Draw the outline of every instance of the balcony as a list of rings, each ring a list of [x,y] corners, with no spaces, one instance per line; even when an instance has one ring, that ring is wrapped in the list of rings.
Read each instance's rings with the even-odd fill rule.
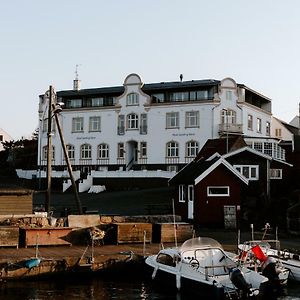
[[[219,124],[219,133],[220,135],[226,133],[238,134],[242,134],[243,132],[243,125],[241,124],[230,124],[232,123],[226,124],[226,123],[224,124]]]

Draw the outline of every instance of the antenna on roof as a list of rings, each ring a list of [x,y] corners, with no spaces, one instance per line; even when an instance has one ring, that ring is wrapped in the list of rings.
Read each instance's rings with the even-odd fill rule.
[[[73,80],[73,90],[77,90],[77,92],[80,88],[80,82],[78,72],[78,68],[80,65],[81,64],[76,64],[75,73],[75,80]]]
[[[183,79],[183,74],[180,74],[180,80],[182,83]]]

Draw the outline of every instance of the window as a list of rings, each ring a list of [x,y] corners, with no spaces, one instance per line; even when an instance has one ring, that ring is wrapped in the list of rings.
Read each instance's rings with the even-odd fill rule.
[[[48,118],[45,118],[42,123],[42,132],[48,132]],[[52,131],[55,132],[56,125],[55,120],[56,119],[52,119],[51,128]]]
[[[282,169],[270,169],[270,179],[282,179]]]
[[[109,148],[108,144],[103,143],[103,144],[98,145],[98,158],[101,159],[108,159],[109,157]]]
[[[0,135],[0,140],[2,143],[3,139],[3,135]]]
[[[91,159],[91,145],[87,144],[83,144],[80,149],[81,150],[80,153],[81,153],[80,156],[81,159]]]
[[[125,133],[125,116],[123,115],[119,115],[118,118],[118,135],[124,135]]]
[[[191,91],[190,94],[190,100],[192,101],[199,100],[203,100],[208,99],[208,91],[206,90],[201,90],[197,91]]]
[[[252,115],[248,115],[248,130],[253,130],[253,116]]]
[[[48,159],[47,154],[48,156],[48,147],[46,146],[43,147],[42,160],[46,160]],[[52,160],[55,160],[55,148],[56,147],[52,146]]]
[[[104,98],[102,97],[98,97],[100,98],[94,98],[90,99],[92,100],[91,104],[93,107],[102,106],[104,105]]]
[[[268,155],[271,156],[272,156],[273,150],[273,144],[268,142],[264,142],[264,149],[263,153]]]
[[[207,189],[207,196],[212,197],[229,196],[229,186],[208,186]]]
[[[167,171],[172,172],[177,172],[178,168],[178,166],[176,165],[168,165],[167,167]]]
[[[196,156],[198,152],[198,142],[194,141],[190,141],[186,143],[186,157],[196,157]]]
[[[127,129],[138,129],[138,115],[133,113],[132,113],[127,116]]]
[[[127,95],[127,105],[138,105],[139,103],[139,95],[136,93],[131,93]]]
[[[190,112],[186,112],[185,128],[186,127],[199,127],[199,111],[188,111]]]
[[[140,145],[140,157],[147,157],[147,143],[145,142],[141,142]]]
[[[261,142],[254,142],[253,147],[254,149],[260,152],[263,152],[263,143]]]
[[[70,145],[66,145],[66,147],[69,159],[74,159],[75,157],[75,148],[74,146],[69,144]]]
[[[236,124],[236,112],[233,110],[228,109],[227,111],[227,109],[223,109],[221,112],[221,124]]]
[[[174,267],[176,267],[176,262],[173,258],[173,257],[168,254],[164,253],[160,253],[157,257],[156,260],[158,263],[169,266]]]
[[[171,93],[169,94],[170,100],[171,101],[176,101],[174,102],[181,101],[188,101],[189,99],[189,92],[173,92],[175,93]]]
[[[282,136],[282,130],[280,128],[276,128],[275,131],[275,135],[277,138],[281,138]]]
[[[167,157],[178,157],[178,151],[179,147],[177,142],[173,141],[168,143],[167,144]]]
[[[257,165],[234,165],[234,166],[236,169],[238,171],[245,177],[250,180],[258,180],[259,178],[259,166]]]
[[[159,93],[155,94],[152,94],[152,98],[154,103],[160,103],[164,102],[165,98],[163,93]]]
[[[179,202],[185,202],[186,200],[186,189],[185,185],[179,185]]]
[[[147,114],[143,113],[142,115],[141,113],[140,130],[140,134],[147,134]]]
[[[82,107],[82,99],[69,99],[68,101],[67,99],[66,106],[68,108],[77,108]]]
[[[259,118],[257,118],[257,132],[260,133],[262,132],[262,120]]]
[[[226,100],[231,101],[232,99],[232,91],[226,91]]]
[[[172,112],[170,113],[166,113],[166,127],[167,129],[174,128],[179,128],[179,112]]]
[[[89,120],[89,130],[90,132],[101,131],[100,120],[100,116],[93,116],[95,117],[90,117]]]
[[[72,132],[83,132],[83,117],[76,117],[72,119]]]
[[[118,158],[124,158],[125,151],[124,150],[124,143],[118,143]]]
[[[266,124],[266,135],[269,136],[270,136],[270,130],[271,130],[270,126],[271,126],[269,121],[267,121]]]

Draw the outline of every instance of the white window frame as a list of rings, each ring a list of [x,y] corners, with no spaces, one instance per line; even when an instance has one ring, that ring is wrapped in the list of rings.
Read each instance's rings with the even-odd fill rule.
[[[207,196],[210,197],[226,197],[230,196],[230,187],[228,186],[207,186]],[[219,190],[223,189],[225,189],[228,191],[225,193],[219,194],[211,193],[211,189],[216,189],[214,190],[221,189]]]
[[[82,99],[71,99],[67,101],[68,105],[68,108],[78,108],[82,107]]]
[[[282,169],[270,169],[270,179],[276,179],[274,180],[282,179]]]
[[[43,150],[42,155],[42,160],[47,160],[48,158],[48,149],[47,145],[43,147],[42,152]],[[52,145],[52,160],[55,160],[55,146]]]
[[[179,157],[179,146],[178,142],[174,141],[171,141],[167,143],[166,147],[167,153],[166,153],[168,158],[175,157]]]
[[[185,127],[188,128],[199,128],[199,122],[200,118],[199,117],[199,111],[187,111],[185,114]]]
[[[96,98],[92,98],[91,101],[91,105],[92,107],[96,107],[103,106],[104,104],[104,99],[103,97],[100,97]]]
[[[123,159],[125,156],[125,152],[124,143],[120,142],[122,143],[118,143],[118,151],[117,156],[118,154],[118,159]]]
[[[259,180],[259,166],[257,165],[234,165],[234,168],[238,171],[246,178],[253,181],[255,180]],[[248,169],[248,172],[249,176],[245,176],[244,170],[245,170]],[[252,176],[252,170],[255,170],[255,176]]]
[[[271,132],[271,123],[268,121],[266,121],[266,135],[269,136],[270,136]]]
[[[127,129],[130,130],[137,130],[138,128],[139,120],[138,115],[134,113],[131,113],[127,115]]]
[[[253,116],[250,114],[248,114],[247,121],[247,126],[248,130],[251,130],[252,132],[253,128]]]
[[[262,133],[262,119],[261,118],[257,118],[257,124],[255,125],[257,125],[256,129],[258,133]]]
[[[71,159],[75,159],[75,149],[74,145],[69,144],[67,145],[66,146],[67,151],[68,155],[68,158]]]
[[[79,132],[83,132],[84,124],[84,118],[82,117],[74,117],[72,120],[72,132],[74,133]]]
[[[166,113],[166,129],[167,129],[179,128],[179,112],[170,112]]]
[[[98,159],[108,159],[109,157],[109,145],[105,143],[101,143],[103,144],[99,144],[97,148],[98,155]]]
[[[127,106],[130,106],[139,105],[139,94],[133,92],[129,94],[128,94],[126,98],[127,99],[126,102]]]
[[[187,194],[186,187],[185,185],[179,185],[179,202],[183,203],[186,202],[186,198]]]
[[[101,130],[101,117],[99,116],[91,116],[89,119],[89,132],[100,132]]]
[[[144,142],[140,142],[140,157],[142,158],[146,158],[147,156],[147,142],[143,141]]]
[[[231,90],[227,90],[226,93],[226,99],[227,101],[231,101],[233,98],[233,92]]]
[[[91,159],[92,157],[92,148],[90,144],[82,144],[80,147],[80,159]]]
[[[196,157],[196,156],[198,153],[199,149],[199,145],[197,141],[195,141],[191,140],[186,143],[186,157]]]

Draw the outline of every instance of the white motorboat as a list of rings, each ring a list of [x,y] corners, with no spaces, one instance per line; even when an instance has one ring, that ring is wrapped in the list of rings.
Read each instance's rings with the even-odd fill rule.
[[[237,299],[249,297],[255,297],[269,282],[267,278],[259,273],[242,266],[240,266],[225,253],[221,245],[214,239],[203,237],[190,239],[183,243],[180,248],[168,248],[160,250],[158,254],[147,257],[146,264],[152,268],[152,278],[159,281],[165,280],[175,286],[179,290],[189,290],[196,294],[205,295],[217,299]]]
[[[252,250],[255,246],[259,246],[264,255],[270,260],[265,262],[265,266],[269,262],[274,263],[276,267],[279,277],[283,281],[287,277],[292,280],[300,281],[300,255],[292,253],[287,250],[280,251],[280,244],[279,240],[253,240],[237,245],[240,251],[240,255],[244,260],[248,258],[249,260],[249,252],[251,261],[251,256]]]

